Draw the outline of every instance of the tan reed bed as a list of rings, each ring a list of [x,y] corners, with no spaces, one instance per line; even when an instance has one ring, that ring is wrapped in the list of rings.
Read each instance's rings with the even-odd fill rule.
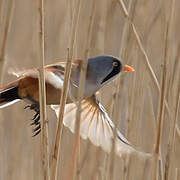
[[[156,1],[134,0],[130,1],[114,0],[100,0],[95,2],[96,9],[93,13],[94,18],[89,57],[102,54],[109,54],[121,57],[123,62],[133,66],[136,70],[135,73],[125,75],[123,85],[119,85],[120,92],[116,90],[119,82],[118,78],[114,86],[113,82],[102,90],[101,101],[109,113],[111,106],[113,112],[121,111],[117,117],[118,122],[116,126],[122,126],[122,131],[130,142],[144,151],[152,153],[158,130],[157,113],[157,109],[158,100],[162,91],[161,82],[162,77],[160,64],[164,60],[163,53],[165,44],[163,38],[165,32],[164,27],[172,4],[169,0],[154,2]],[[56,153],[56,159],[51,161],[50,165],[53,166],[53,162],[58,165],[53,170],[58,172],[57,178],[64,180],[68,173],[70,175],[70,170],[77,173],[76,179],[84,179],[109,180],[109,176],[114,180],[118,179],[129,180],[151,180],[153,175],[153,168],[155,168],[151,161],[144,162],[135,157],[130,157],[124,160],[114,155],[113,162],[109,154],[105,154],[102,150],[93,146],[89,141],[85,142],[82,140],[79,147],[75,144],[79,150],[75,163],[77,165],[80,156],[80,165],[75,170],[69,169],[69,163],[72,163],[72,146],[74,137],[67,128],[63,128],[63,135],[60,139],[61,143],[60,150],[55,152],[60,152],[60,159]],[[31,139],[31,131],[25,119],[31,117],[30,111],[19,115],[25,104],[20,103],[12,106],[7,109],[1,110],[0,129],[0,145],[2,149],[0,157],[0,179],[22,179],[30,180],[34,178],[40,179],[42,177],[41,164],[42,162],[39,150],[39,137]],[[179,179],[180,175],[179,162],[179,154],[180,130],[178,105],[179,88],[179,71],[180,65],[179,57],[180,47],[178,47],[179,39],[178,34],[179,30],[178,15],[177,11],[179,6],[179,2],[175,0],[174,11],[174,15],[169,29],[167,57],[168,71],[166,75],[168,84],[166,86],[166,95],[164,101],[164,111],[161,144],[159,151],[160,160],[158,160],[159,172],[159,180],[170,179]],[[17,63],[17,67],[25,67],[30,68],[36,66],[36,54],[42,53],[36,51],[36,40],[38,36],[31,35],[36,34],[39,27],[31,28],[32,23],[37,23],[36,18],[39,13],[35,14],[34,8],[37,4],[31,5],[30,1],[27,2],[20,0],[15,3],[15,9],[13,11],[13,20],[10,24],[11,29],[8,33],[6,45],[6,57],[3,71],[5,83],[13,79],[4,71]],[[73,18],[73,10],[77,1],[73,1],[55,0],[54,2],[46,1],[46,43],[46,65],[61,59],[65,60],[67,52],[68,43],[66,43],[69,38],[71,26],[74,22]],[[73,54],[74,58],[84,58],[85,45],[88,37],[86,32],[88,28],[89,23],[86,16],[90,14],[90,10],[89,1],[83,1],[76,31],[75,42]],[[48,115],[49,135],[49,145],[50,151],[53,155],[55,150],[51,146],[54,142],[54,130],[56,123],[54,114],[47,108]],[[3,20],[4,30],[6,18],[4,19],[7,8],[1,6],[0,15],[1,13],[0,21]],[[2,44],[5,32],[0,31],[0,44]],[[122,97],[112,100],[112,93]],[[111,120],[116,120],[114,112]],[[33,48],[31,49],[32,44],[30,39],[33,39]],[[4,4],[5,1],[0,0],[0,4]],[[56,138],[56,146],[60,142]],[[127,121],[124,127],[123,121]],[[29,24],[24,21],[29,20]],[[27,46],[22,46],[24,42]],[[118,103],[121,107],[116,107]],[[18,37],[22,31],[21,37]],[[60,162],[56,163],[59,158]]]
[[[116,154],[115,153],[116,144],[115,141],[116,143],[117,133],[117,126],[119,114],[119,112],[116,107],[119,107],[120,106],[119,102],[120,104],[120,98],[119,93],[121,83],[122,84],[119,80],[116,85],[117,85],[116,90],[115,98],[114,102],[112,118],[114,121],[115,129],[114,127],[113,133],[114,137],[112,141],[112,147],[110,155],[109,170],[109,177],[106,178],[109,179],[111,178],[114,179],[114,163]],[[123,77],[122,75],[120,80],[123,81]]]

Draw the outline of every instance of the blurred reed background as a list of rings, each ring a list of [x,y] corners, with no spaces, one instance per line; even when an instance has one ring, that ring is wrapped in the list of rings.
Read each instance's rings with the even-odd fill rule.
[[[140,0],[124,0],[125,6],[128,12],[124,11],[121,0],[105,0],[91,1],[81,1],[80,12],[77,29],[74,48],[73,57],[84,59],[88,45],[88,56],[92,56],[108,54],[122,58],[123,62],[133,66],[136,72],[125,74],[101,90],[99,97],[105,107],[113,118],[117,120],[117,124],[119,128],[132,144],[138,147],[143,151],[153,153],[159,153],[161,157],[158,163],[159,167],[159,179],[171,180],[174,179],[180,179],[180,109],[178,105],[180,93],[180,62],[179,58],[180,46],[180,35],[179,14],[180,2],[176,0],[154,0],[150,1]],[[1,86],[15,78],[7,72],[11,69],[22,70],[32,68],[39,68],[41,64],[40,33],[40,1],[23,1],[25,0],[14,1],[0,0],[0,60]],[[40,143],[40,136],[32,138],[32,129],[29,124],[33,114],[29,111],[23,110],[25,103],[21,102],[13,106],[7,108],[0,111],[0,145],[1,149],[0,158],[0,179],[8,180],[13,179],[31,180],[42,179]],[[128,157],[126,161],[116,156],[114,160],[114,172],[110,172],[111,162],[111,157],[105,153],[99,148],[94,147],[90,142],[81,140],[80,165],[77,173],[80,174],[79,179],[100,180],[118,179],[127,180],[147,180],[154,179],[154,170],[155,164],[150,161],[146,161],[133,156]],[[68,44],[70,36],[74,6],[77,1],[67,0],[57,0],[51,1],[45,0],[45,64],[66,60]],[[70,162],[73,144],[73,136],[68,129],[63,128],[61,151],[58,172],[58,179],[64,179],[67,175]],[[57,120],[54,112],[47,106],[47,116],[49,128],[49,150],[52,154]],[[94,2],[93,13],[93,18],[91,38],[89,40],[89,27],[92,12],[91,8]],[[157,142],[157,136],[161,137],[161,131],[163,137]]]

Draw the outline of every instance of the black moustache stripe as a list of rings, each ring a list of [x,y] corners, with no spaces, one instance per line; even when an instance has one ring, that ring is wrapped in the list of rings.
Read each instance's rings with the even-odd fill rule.
[[[109,73],[106,77],[101,83],[102,84],[116,75],[120,72],[120,67],[118,66],[119,67],[114,67],[111,73]]]

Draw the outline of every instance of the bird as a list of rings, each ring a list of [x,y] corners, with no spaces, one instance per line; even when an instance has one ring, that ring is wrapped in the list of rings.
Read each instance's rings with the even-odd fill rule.
[[[94,145],[99,146],[106,152],[110,152],[112,147],[112,140],[114,136],[113,132],[115,127],[107,112],[96,96],[96,93],[105,85],[112,81],[124,71],[129,72],[135,71],[132,67],[122,63],[120,59],[116,57],[108,55],[97,56],[88,58],[83,97],[81,103],[81,107],[80,136],[84,139],[89,139]],[[40,115],[39,91],[38,70],[34,68],[25,71],[13,72],[13,74],[17,76],[17,79],[0,88],[0,109],[11,105],[19,101],[24,101],[28,104],[24,108],[32,110],[35,112],[31,125],[34,126],[33,132],[33,136],[37,136],[41,132]],[[55,112],[58,118],[59,112],[59,104],[63,86],[64,80],[66,62],[56,62],[58,63],[51,64],[44,67],[44,71],[46,92],[46,104],[51,106],[51,107]],[[77,102],[80,77],[80,72],[83,60],[79,59],[74,59],[72,65],[68,93],[64,115],[63,124],[70,129],[70,131],[74,133],[75,129],[76,112],[77,108],[75,101]],[[117,130],[116,145],[116,150],[117,154],[129,151],[135,151],[131,144],[123,135],[119,130]]]

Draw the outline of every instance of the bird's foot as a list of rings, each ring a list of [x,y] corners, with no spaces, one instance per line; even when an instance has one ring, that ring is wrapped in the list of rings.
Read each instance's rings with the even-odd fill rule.
[[[40,116],[40,114],[39,105],[35,104],[31,104],[31,105],[24,106],[26,107],[23,109],[27,109],[35,111],[35,113],[32,119],[33,122],[29,125],[34,126],[33,130],[33,134],[32,137],[33,137],[39,134],[41,131]]]

